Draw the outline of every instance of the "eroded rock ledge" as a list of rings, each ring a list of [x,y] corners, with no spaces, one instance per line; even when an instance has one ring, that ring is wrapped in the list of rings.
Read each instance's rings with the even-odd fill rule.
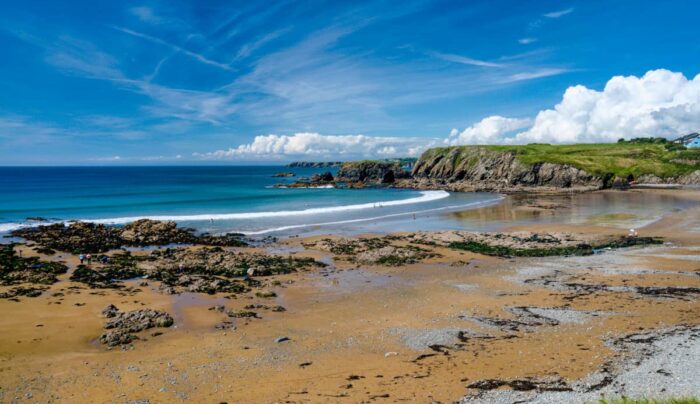
[[[43,247],[69,252],[76,254],[89,252],[94,253],[104,252],[126,246],[140,247],[154,245],[183,244],[194,244],[237,247],[247,245],[240,234],[229,234],[217,236],[206,234],[196,235],[193,229],[179,228],[174,221],[158,221],[146,219],[141,219],[121,227],[85,222],[75,222],[67,225],[62,223],[19,229],[12,232],[12,236],[19,237],[36,242]]]

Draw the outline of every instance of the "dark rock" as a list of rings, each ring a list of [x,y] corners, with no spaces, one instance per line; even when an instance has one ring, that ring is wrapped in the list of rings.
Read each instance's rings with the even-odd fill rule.
[[[343,182],[378,183],[392,183],[397,179],[406,178],[410,178],[410,173],[404,170],[399,161],[360,161],[344,163],[341,167],[336,176],[336,181]]]
[[[139,337],[132,334],[148,329],[159,327],[163,328],[171,326],[174,322],[172,317],[167,313],[160,311],[149,309],[143,309],[127,312],[119,312],[106,323],[104,328],[109,330],[101,335],[100,340],[103,344],[110,346],[125,345],[130,343]]]
[[[287,167],[310,168],[330,168],[339,167],[343,162],[308,162],[299,161],[293,162],[288,164]]]
[[[36,297],[40,296],[40,295],[49,288],[43,287],[15,287],[6,292],[0,293],[0,299],[15,299],[19,296],[32,297]]]
[[[507,386],[516,391],[529,391],[533,390],[542,391],[571,391],[572,389],[563,381],[559,379],[547,380],[541,381],[526,379],[500,380],[501,379],[485,379],[473,383],[467,386],[469,388],[484,390],[490,390],[497,389],[504,386]]]
[[[0,285],[11,285],[23,283],[44,284],[52,284],[58,281],[57,275],[67,273],[68,267],[61,263],[49,261],[43,261],[36,257],[20,257],[14,250],[14,243],[7,245],[0,245]]]
[[[196,236],[193,229],[178,228],[176,223],[172,221],[157,221],[142,218],[121,228],[85,222],[75,222],[68,225],[61,223],[30,228],[19,229],[12,232],[12,236],[19,237],[36,242],[43,247],[77,254],[84,253],[101,253],[127,246],[140,246],[179,244],[198,244],[222,246],[243,246],[247,245],[240,234],[229,234],[221,236],[214,236],[207,234],[200,236]]]
[[[244,310],[231,310],[227,312],[227,315],[232,318],[260,318],[256,312]]]
[[[329,172],[325,172],[321,174],[313,174],[310,179],[311,183],[315,184],[332,182],[334,179],[333,174]]]
[[[112,304],[107,305],[102,311],[102,315],[107,318],[111,318],[115,317],[119,313],[119,309],[115,306]]]

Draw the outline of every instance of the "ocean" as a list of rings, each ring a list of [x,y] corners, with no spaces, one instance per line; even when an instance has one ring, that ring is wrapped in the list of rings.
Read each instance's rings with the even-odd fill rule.
[[[279,166],[181,166],[173,167],[0,167],[0,232],[4,233],[20,227],[40,224],[28,218],[41,217],[52,223],[78,220],[109,224],[123,224],[142,218],[172,220],[201,232],[221,233],[238,232],[253,236],[280,236],[298,234],[414,230],[455,227],[446,223],[444,213],[485,206],[498,202],[503,196],[489,193],[450,193],[443,191],[422,191],[386,188],[352,189],[318,188],[314,189],[276,188],[274,184],[294,182],[300,176],[308,176],[325,170],[317,168],[291,168]],[[277,178],[272,176],[279,172],[294,172],[298,177]]]

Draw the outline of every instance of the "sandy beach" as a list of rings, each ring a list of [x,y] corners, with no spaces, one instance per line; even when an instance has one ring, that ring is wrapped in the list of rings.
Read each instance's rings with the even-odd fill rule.
[[[327,265],[281,274],[253,277],[259,282],[243,293],[164,293],[159,281],[148,279],[123,280],[121,288],[100,288],[69,280],[78,263],[76,255],[59,251],[51,256],[37,253],[30,243],[13,247],[24,256],[64,262],[70,269],[37,297],[20,296],[0,300],[0,402],[368,402],[373,401],[462,402],[585,402],[622,395],[656,397],[700,395],[700,375],[684,363],[700,360],[700,192],[680,190],[632,190],[642,203],[648,194],[683,199],[696,207],[667,212],[659,218],[626,217],[622,211],[598,215],[580,223],[557,222],[561,210],[575,211],[591,200],[589,195],[520,197],[510,196],[498,205],[453,214],[487,221],[534,216],[551,216],[549,223],[523,223],[498,231],[504,234],[527,232],[540,235],[569,232],[582,240],[626,236],[628,221],[641,224],[639,236],[660,237],[662,244],[597,251],[593,256],[501,257],[456,249],[434,232],[339,236],[293,237],[248,247],[223,247],[226,251],[309,258]],[[111,303],[121,312],[149,308],[171,314],[173,326],[137,331],[138,340],[110,347],[99,342],[107,320],[102,312]],[[13,286],[0,286],[0,293],[9,291]],[[382,260],[382,250],[393,258]]]

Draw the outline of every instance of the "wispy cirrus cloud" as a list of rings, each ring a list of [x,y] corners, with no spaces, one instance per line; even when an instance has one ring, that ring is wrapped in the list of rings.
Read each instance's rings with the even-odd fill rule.
[[[183,47],[164,40],[141,32],[118,26],[113,26],[114,29],[129,35],[146,40],[153,43],[163,46],[187,56],[191,57],[199,62],[225,70],[234,70],[231,66],[227,64],[218,62],[207,57],[201,54],[187,49]]]
[[[543,14],[543,16],[549,18],[556,19],[569,14],[573,12],[575,8],[566,8],[568,9],[564,9],[550,12]]]
[[[503,64],[475,59],[459,55],[441,53],[437,52],[433,52],[432,55],[437,58],[443,60],[455,63],[483,67],[489,67],[500,68],[505,66]]]
[[[547,77],[555,76],[567,73],[572,70],[565,68],[540,68],[530,71],[525,71],[512,74],[504,78],[504,82],[516,82],[530,80]]]
[[[528,45],[537,42],[537,38],[531,37],[524,37],[526,38],[522,38],[518,39],[518,43],[522,44],[523,45]]]

